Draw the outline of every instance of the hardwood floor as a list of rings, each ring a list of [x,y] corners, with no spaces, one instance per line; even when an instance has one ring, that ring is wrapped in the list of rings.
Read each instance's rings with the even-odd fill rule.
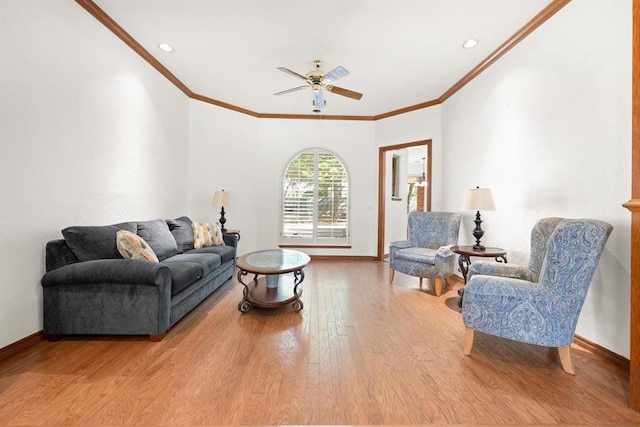
[[[43,342],[0,363],[0,425],[178,425],[182,426],[235,425],[451,425],[568,425],[640,425],[640,414],[628,409],[628,372],[575,345],[572,349],[575,377],[563,372],[556,352],[476,333],[472,355],[463,356],[464,329],[457,304],[457,286],[449,286],[440,298],[418,287],[418,279],[397,273],[393,285],[388,285],[386,262],[315,260],[305,269],[304,309],[296,315],[289,306],[271,310],[255,308],[243,315],[237,309],[243,288],[233,279],[175,326],[161,342],[149,342],[147,337],[67,337],[55,343]]]

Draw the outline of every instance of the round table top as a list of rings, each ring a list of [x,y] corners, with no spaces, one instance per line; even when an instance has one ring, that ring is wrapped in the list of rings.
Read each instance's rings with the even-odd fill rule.
[[[458,254],[463,255],[471,256],[488,257],[495,257],[502,256],[506,255],[506,250],[501,248],[493,247],[486,247],[483,249],[476,249],[471,245],[466,246],[455,246],[451,247],[451,251]]]
[[[310,256],[302,252],[288,249],[273,249],[269,250],[263,250],[249,253],[242,256],[237,259],[237,265],[240,269],[251,273],[262,274],[281,274],[299,270],[309,264],[310,260]]]

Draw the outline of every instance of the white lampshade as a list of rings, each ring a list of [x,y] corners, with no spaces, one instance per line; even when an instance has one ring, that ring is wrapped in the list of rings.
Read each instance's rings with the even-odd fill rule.
[[[490,211],[495,210],[495,206],[491,190],[487,188],[478,188],[473,189],[469,189],[466,194],[465,200],[464,209],[468,210],[485,211]]]
[[[212,204],[216,207],[226,207],[230,206],[231,202],[231,200],[230,193],[226,192],[224,190],[215,192]]]

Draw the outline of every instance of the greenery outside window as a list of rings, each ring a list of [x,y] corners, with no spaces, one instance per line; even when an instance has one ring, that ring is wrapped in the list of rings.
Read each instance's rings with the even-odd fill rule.
[[[349,183],[347,171],[343,164],[334,154],[327,150],[315,148],[306,150],[296,155],[287,165],[282,180],[282,213],[281,244],[326,246],[331,245],[349,245]]]

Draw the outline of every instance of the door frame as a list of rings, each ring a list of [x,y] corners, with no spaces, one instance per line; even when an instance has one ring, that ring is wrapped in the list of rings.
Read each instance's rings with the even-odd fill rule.
[[[379,147],[379,165],[378,170],[379,174],[378,181],[378,209],[377,260],[383,260],[384,256],[384,238],[386,211],[386,153],[390,151],[419,146],[426,146],[426,151],[427,161],[426,166],[427,170],[426,177],[427,182],[426,201],[426,210],[431,211],[432,189],[432,140],[429,139],[393,145]]]

